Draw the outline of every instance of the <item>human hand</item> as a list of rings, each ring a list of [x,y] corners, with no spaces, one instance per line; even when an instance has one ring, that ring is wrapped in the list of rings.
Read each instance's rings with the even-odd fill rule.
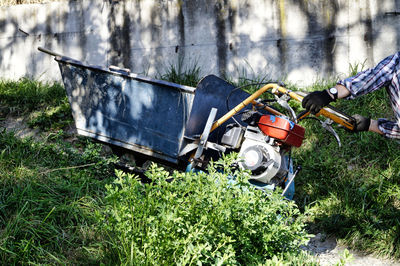
[[[325,89],[322,91],[315,91],[309,94],[303,98],[302,103],[303,108],[315,115],[316,114],[325,106],[327,105],[334,100]]]
[[[369,130],[369,128],[371,123],[371,119],[369,118],[364,117],[358,114],[356,114],[352,116],[355,119],[356,123],[355,127],[353,131],[354,132],[370,131]]]

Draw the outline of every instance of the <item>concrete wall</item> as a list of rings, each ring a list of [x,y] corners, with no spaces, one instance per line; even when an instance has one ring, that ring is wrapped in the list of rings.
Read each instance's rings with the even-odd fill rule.
[[[165,71],[171,64],[178,65],[180,61],[184,67],[190,68],[195,65],[200,67],[203,75],[211,73],[236,77],[245,75],[275,79],[287,79],[300,85],[309,84],[321,78],[335,77],[348,72],[349,64],[364,63],[368,67],[400,49],[400,16],[395,12],[400,11],[400,0],[196,0],[72,0],[58,3],[13,6],[0,8],[0,76],[14,79],[27,76],[49,80],[60,80],[58,67],[51,57],[37,51],[38,45],[91,64],[105,66],[114,65],[129,68],[134,72],[154,76]]]

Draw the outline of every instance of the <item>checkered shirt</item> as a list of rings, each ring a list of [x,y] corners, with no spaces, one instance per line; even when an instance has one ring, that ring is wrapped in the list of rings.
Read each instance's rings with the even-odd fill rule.
[[[396,120],[395,122],[384,118],[378,118],[378,127],[383,132],[385,137],[400,139],[400,64],[400,52],[397,52],[396,54],[389,56],[384,59],[373,68],[363,71],[352,77],[347,78],[338,82],[340,84],[346,87],[351,93],[347,98],[352,99],[379,89],[385,87],[389,95],[391,106],[394,112]]]

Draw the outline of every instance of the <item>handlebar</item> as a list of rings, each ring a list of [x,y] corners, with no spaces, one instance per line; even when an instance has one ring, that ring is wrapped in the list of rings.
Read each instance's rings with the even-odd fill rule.
[[[289,95],[293,99],[297,100],[297,101],[302,103],[303,97],[296,93],[283,87],[277,84],[271,83],[264,86],[251,95],[219,119],[215,121],[211,129],[212,132],[214,130],[233,116],[246,106],[251,103],[256,104],[255,99],[257,98],[267,91],[271,89],[272,93],[277,95],[284,94]],[[351,131],[353,131],[355,127],[355,119],[352,117],[340,111],[329,105],[320,110],[316,115],[317,116],[321,115],[343,126]],[[301,113],[298,117],[298,121],[299,120],[303,119],[311,113],[306,111]]]

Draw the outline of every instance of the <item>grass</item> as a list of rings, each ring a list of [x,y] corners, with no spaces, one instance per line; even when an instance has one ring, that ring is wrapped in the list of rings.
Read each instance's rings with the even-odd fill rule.
[[[1,0],[0,2],[0,6],[9,6],[23,4],[34,4],[41,3],[56,2],[61,1],[59,0]],[[64,0],[61,0],[62,1]]]
[[[310,229],[318,231],[324,231],[337,237],[341,243],[360,251],[390,258],[400,259],[400,207],[399,203],[400,195],[400,178],[399,143],[395,140],[386,139],[377,134],[368,132],[358,133],[350,133],[340,128],[335,128],[342,141],[342,148],[339,148],[334,138],[319,126],[317,122],[310,120],[301,123],[307,128],[305,144],[294,152],[294,156],[303,169],[297,180],[296,189],[296,201],[304,211],[310,213]],[[376,119],[380,117],[393,118],[393,113],[389,105],[387,92],[383,89],[351,101],[341,100],[334,104],[339,109],[349,114],[359,114]],[[308,89],[319,90],[328,88],[333,84],[320,82]],[[354,75],[362,68],[364,64],[357,64],[350,67],[350,75]]]
[[[22,264],[38,263],[49,264],[79,264],[83,259],[87,262],[99,260],[98,248],[99,236],[96,230],[93,212],[98,208],[104,194],[104,187],[112,177],[112,159],[105,159],[101,156],[101,147],[86,141],[81,141],[81,153],[67,144],[47,143],[36,142],[29,138],[23,139],[16,138],[12,133],[7,133],[3,130],[0,134],[0,184],[2,188],[0,192],[0,260],[4,264],[11,265],[15,263]]]
[[[0,117],[13,116],[28,116],[28,124],[32,127],[49,130],[58,130],[72,123],[73,121],[71,113],[71,109],[64,89],[59,83],[44,83],[24,78],[17,81],[0,81]]]
[[[336,130],[342,141],[343,148],[338,148],[335,140],[310,120],[304,124],[309,131],[305,145],[294,152],[294,156],[304,169],[297,182],[297,201],[303,208],[312,214],[311,224],[319,230],[323,230],[338,237],[342,242],[353,248],[366,252],[393,258],[400,258],[400,223],[399,218],[400,210],[399,206],[400,190],[400,165],[397,141],[386,139],[376,134],[367,132],[356,134],[352,134],[340,129]],[[350,114],[358,113],[375,117],[391,117],[390,107],[386,104],[387,94],[382,90],[355,100],[346,102],[339,102],[338,107]]]
[[[165,80],[179,84],[189,86],[196,87],[196,86],[200,79],[200,69],[195,62],[192,66],[185,66],[183,62],[184,61],[180,61],[176,64],[171,64],[166,68],[167,70],[166,72],[161,74],[160,72],[157,77],[158,78],[164,80]]]
[[[0,260],[7,264],[80,264],[84,261],[90,264],[129,262],[130,246],[122,252],[118,247],[119,238],[113,238],[120,223],[114,227],[104,228],[108,224],[104,222],[105,211],[118,213],[128,199],[123,197],[117,202],[110,201],[117,185],[112,166],[114,158],[103,155],[100,146],[82,138],[72,144],[65,141],[61,130],[72,121],[68,102],[63,89],[59,84],[46,84],[25,79],[18,81],[0,81],[0,96],[1,116],[29,116],[29,124],[51,134],[51,138],[38,142],[31,139],[20,139],[4,131],[0,131],[0,181],[2,188],[0,192]],[[306,138],[302,147],[293,150],[295,162],[301,164],[303,169],[297,177],[295,200],[310,232],[322,232],[336,237],[342,243],[353,249],[395,259],[400,259],[400,160],[397,142],[369,132],[354,134],[339,128],[335,128],[342,141],[342,148],[338,148],[336,140],[315,121],[306,119],[301,123],[306,129]],[[385,89],[351,101],[341,100],[335,106],[349,114],[357,113],[375,118],[392,116]],[[175,67],[161,77],[180,84],[195,86],[199,79],[199,68],[187,69]],[[284,264],[301,265],[313,263],[306,253],[280,253],[268,260],[269,265]],[[306,89],[311,91],[329,88],[333,83],[329,81],[321,81]],[[255,82],[252,80],[242,79],[234,82],[241,85]],[[356,73],[361,65],[353,65],[351,71]],[[256,82],[267,81],[267,78],[259,78]],[[295,110],[300,110],[300,105],[294,104]],[[112,209],[119,203],[120,208]]]

